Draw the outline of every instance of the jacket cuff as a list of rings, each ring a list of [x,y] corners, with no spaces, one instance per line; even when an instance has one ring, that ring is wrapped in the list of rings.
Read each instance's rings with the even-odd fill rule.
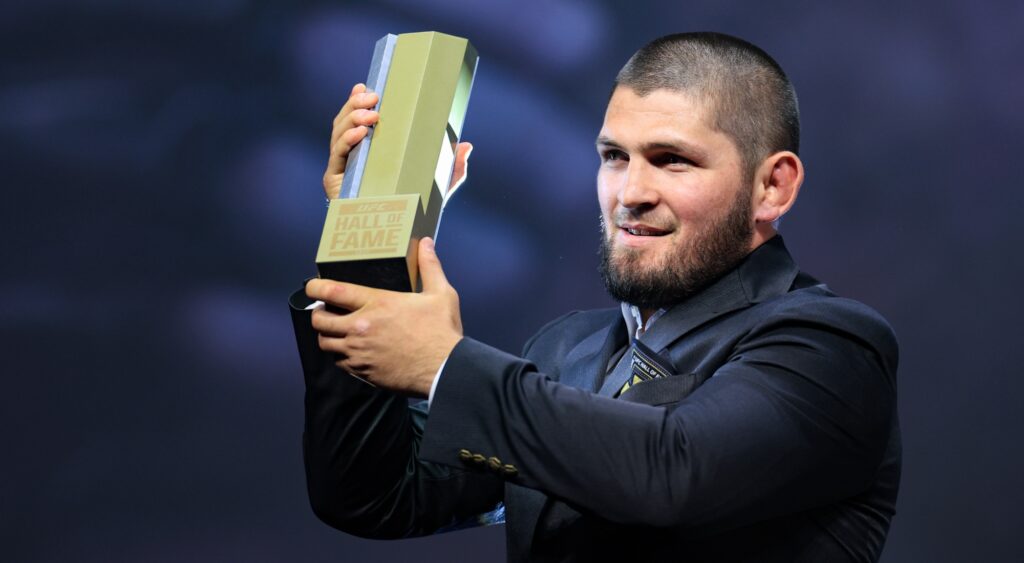
[[[498,457],[497,449],[505,442],[505,436],[499,436],[503,422],[502,389],[505,378],[517,376],[528,362],[469,338],[463,338],[452,351],[438,376],[420,451],[421,459],[458,468],[490,473],[517,483],[520,471],[518,466],[510,460],[504,461]]]

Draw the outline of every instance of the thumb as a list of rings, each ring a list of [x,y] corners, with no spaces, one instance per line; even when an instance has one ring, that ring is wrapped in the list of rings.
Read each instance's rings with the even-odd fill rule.
[[[450,285],[444,273],[439,259],[435,251],[433,238],[425,237],[419,242],[418,257],[419,270],[423,285],[423,291],[429,293],[435,292],[446,288]]]

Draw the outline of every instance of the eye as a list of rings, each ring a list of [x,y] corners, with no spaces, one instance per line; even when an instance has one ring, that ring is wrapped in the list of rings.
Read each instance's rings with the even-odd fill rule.
[[[617,149],[606,149],[599,152],[603,162],[612,162],[617,161],[628,160],[628,157],[621,151]]]
[[[683,156],[672,153],[663,153],[653,158],[652,162],[661,166],[668,166],[681,167],[696,166],[695,162]]]
[[[681,157],[678,155],[674,155],[671,153],[666,153],[663,155],[658,156],[655,160],[658,164],[672,165],[677,164],[681,164],[689,166],[693,166],[693,162],[685,157]]]

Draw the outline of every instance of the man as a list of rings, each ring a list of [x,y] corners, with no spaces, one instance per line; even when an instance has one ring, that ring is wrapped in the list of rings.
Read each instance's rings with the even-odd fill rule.
[[[307,384],[305,454],[309,490],[314,510],[327,523],[362,537],[401,537],[428,534],[478,521],[505,507],[510,561],[873,561],[878,559],[894,509],[900,460],[895,381],[897,347],[886,321],[862,304],[840,298],[795,266],[774,226],[795,202],[803,177],[795,93],[780,67],[759,48],[727,35],[702,33],[665,36],[639,50],[619,73],[596,145],[602,158],[597,183],[603,222],[602,269],[607,287],[622,308],[571,313],[540,329],[517,358],[462,336],[457,295],[447,282],[428,238],[419,247],[423,293],[401,294],[315,279],[293,301],[293,316]],[[357,87],[336,120],[325,188],[335,195],[348,150],[378,118],[369,109],[377,99]],[[343,315],[305,306],[315,299],[352,312]],[[462,146],[457,176],[463,176],[468,147]],[[431,399],[408,408],[406,395]]]

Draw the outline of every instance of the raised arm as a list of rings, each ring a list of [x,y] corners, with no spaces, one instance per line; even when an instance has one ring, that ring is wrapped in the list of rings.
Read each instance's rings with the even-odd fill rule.
[[[325,523],[358,536],[385,538],[429,534],[447,526],[464,524],[479,514],[489,512],[502,500],[502,483],[492,477],[421,461],[418,456],[418,447],[427,415],[425,402],[411,407],[405,395],[377,388],[346,373],[345,356],[321,344],[332,339],[331,326],[347,316],[324,311],[322,307],[307,309],[313,302],[300,291],[291,297],[291,312],[306,385],[305,407],[304,454],[309,496],[314,511]],[[349,152],[381,118],[373,109],[379,97],[358,83],[333,121],[328,163],[322,180],[326,197],[338,197]],[[451,186],[464,181],[470,144],[460,142]],[[408,362],[397,369],[415,371]],[[314,281],[330,287],[334,282]],[[415,363],[427,361],[421,356]]]
[[[321,351],[311,323],[311,311],[303,309],[308,301],[298,292],[292,297],[291,310],[306,385],[303,447],[309,497],[314,512],[324,522],[343,531],[362,537],[391,538],[430,534],[444,527],[472,521],[475,516],[492,511],[502,498],[503,484],[493,477],[423,461],[417,455],[427,414],[425,402],[410,406],[406,397],[368,385],[336,367],[334,354]]]

